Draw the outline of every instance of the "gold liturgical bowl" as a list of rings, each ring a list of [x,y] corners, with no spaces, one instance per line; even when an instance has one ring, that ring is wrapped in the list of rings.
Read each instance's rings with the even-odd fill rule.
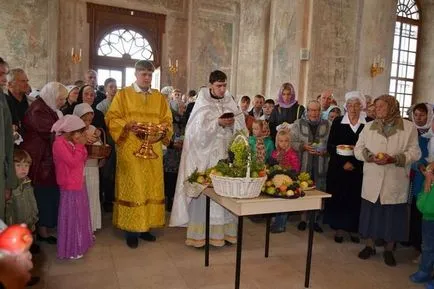
[[[137,123],[137,130],[135,134],[139,139],[143,141],[141,146],[135,153],[134,151],[134,156],[145,159],[157,159],[158,155],[153,151],[152,145],[162,140],[165,136],[167,131],[167,127],[163,125],[159,124],[147,123]]]

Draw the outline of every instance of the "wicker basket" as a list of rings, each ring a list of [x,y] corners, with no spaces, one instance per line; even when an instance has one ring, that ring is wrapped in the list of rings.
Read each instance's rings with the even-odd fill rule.
[[[107,144],[106,135],[104,130],[98,128],[96,129],[100,130],[103,136],[103,144],[101,145],[92,145],[86,144],[86,148],[88,153],[88,158],[95,159],[103,159],[108,158],[111,152],[112,148],[111,146]]]
[[[215,192],[219,195],[224,197],[239,198],[255,198],[259,196],[261,192],[262,187],[268,177],[252,178],[248,177],[244,178],[235,178],[211,175],[212,184],[213,184]]]

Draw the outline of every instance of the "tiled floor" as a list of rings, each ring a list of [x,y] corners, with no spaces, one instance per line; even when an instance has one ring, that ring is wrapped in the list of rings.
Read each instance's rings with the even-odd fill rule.
[[[210,258],[210,267],[204,268],[204,251],[184,246],[185,228],[171,228],[155,231],[159,239],[154,243],[141,242],[136,250],[129,249],[125,244],[121,233],[110,226],[110,216],[105,216],[105,228],[97,234],[97,243],[83,259],[72,261],[60,261],[56,259],[55,246],[42,244],[43,253],[35,257],[36,267],[35,274],[39,274],[42,278],[41,284],[32,288],[39,289],[156,289],[221,289],[234,287],[235,265],[235,246],[211,249]],[[399,248],[396,254],[398,265],[395,269],[388,267],[382,262],[381,250],[370,260],[364,261],[357,259],[357,253],[363,246],[349,243],[337,244],[333,242],[333,232],[326,230],[325,234],[315,234],[315,238],[311,282],[311,288],[318,289],[363,289],[367,288],[384,289],[416,289],[424,286],[410,284],[408,277],[417,267],[412,262],[414,254],[413,249]],[[264,259],[264,238],[265,224],[256,224],[246,220],[243,247],[243,257],[241,281],[241,289],[255,289],[304,288],[304,275],[307,238],[307,232],[297,232],[294,224],[289,224],[286,234],[271,235],[270,258]]]

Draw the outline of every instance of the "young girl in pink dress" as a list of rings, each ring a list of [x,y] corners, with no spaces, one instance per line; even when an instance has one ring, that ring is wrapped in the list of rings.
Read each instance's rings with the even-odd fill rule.
[[[289,124],[285,123],[277,127],[276,142],[276,149],[272,152],[271,159],[271,163],[276,163],[282,167],[287,169],[291,169],[298,173],[301,166],[298,155],[291,147],[291,137],[289,129]],[[286,230],[287,217],[288,217],[286,213],[282,213],[280,214],[276,214],[274,221],[271,227],[271,233],[280,233]]]
[[[87,158],[87,152],[84,145],[87,140],[85,133],[86,126],[84,122],[78,117],[74,115],[66,115],[61,118],[53,125],[52,130],[57,136],[53,144],[53,156],[56,172],[56,177],[60,190],[60,198],[58,218],[58,230],[57,253],[58,258],[63,259],[81,259],[93,243],[89,204],[84,177],[84,169]]]
[[[272,161],[270,162],[279,164],[282,168],[289,168],[293,170],[298,173],[300,170],[300,163],[298,155],[296,151],[291,148],[291,137],[289,129],[289,125],[282,125],[278,127],[276,138],[276,149],[272,152],[271,157]]]

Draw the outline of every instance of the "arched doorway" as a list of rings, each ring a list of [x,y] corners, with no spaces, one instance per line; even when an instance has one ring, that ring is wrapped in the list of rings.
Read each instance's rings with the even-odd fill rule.
[[[119,86],[123,87],[131,84],[135,80],[134,73],[134,65],[137,60],[145,59],[152,61],[156,69],[154,74],[152,87],[160,90],[160,71],[162,39],[165,17],[164,15],[88,3],[88,20],[90,24],[90,66],[98,72],[98,84],[102,84],[106,78],[111,77],[117,80]]]

